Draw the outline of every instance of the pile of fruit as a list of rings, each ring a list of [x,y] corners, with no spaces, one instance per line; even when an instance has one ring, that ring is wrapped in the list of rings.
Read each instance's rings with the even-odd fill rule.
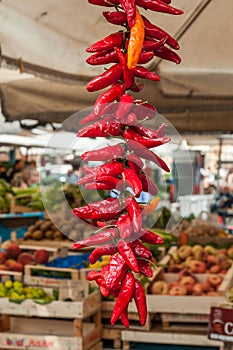
[[[36,300],[51,301],[56,300],[56,297],[54,292],[53,295],[49,295],[41,288],[36,287],[24,286],[22,282],[18,281],[13,281],[9,280],[3,283],[0,283],[0,298],[5,298],[21,300],[30,299]]]
[[[44,249],[37,250],[34,254],[33,254],[26,252],[22,252],[21,248],[15,243],[11,243],[6,246],[6,247],[5,251],[0,252],[0,277],[1,275],[1,271],[11,271],[22,272],[25,265],[30,264],[45,264],[49,259],[49,253]]]
[[[202,246],[197,244],[192,247],[188,245],[184,245],[180,246],[177,250],[172,256],[170,260],[167,268],[167,272],[172,272],[176,273],[180,272],[185,269],[190,271],[193,273],[202,273],[221,274],[225,274],[227,270],[231,267],[233,260],[233,245],[229,248],[217,249],[210,245]]]
[[[151,294],[160,295],[165,295],[178,296],[182,295],[207,296],[218,296],[218,289],[223,280],[223,276],[218,274],[211,274],[207,276],[204,282],[202,282],[193,274],[187,270],[182,270],[178,275],[176,282],[168,282],[163,280],[153,282],[149,289]]]
[[[226,235],[222,228],[217,225],[210,222],[206,222],[202,220],[197,220],[196,218],[196,220],[192,222],[192,223],[185,231],[187,235],[191,238],[195,239],[198,237],[220,237]]]
[[[69,239],[73,240],[82,239],[85,234],[84,229],[85,231],[85,225],[82,225],[82,223],[77,223],[77,220],[75,218],[72,220],[66,221],[62,218],[56,218],[56,226],[51,220],[46,218],[46,219],[36,221],[34,225],[29,226],[27,230],[24,235],[24,240],[35,240],[39,241],[42,240],[63,241]]]

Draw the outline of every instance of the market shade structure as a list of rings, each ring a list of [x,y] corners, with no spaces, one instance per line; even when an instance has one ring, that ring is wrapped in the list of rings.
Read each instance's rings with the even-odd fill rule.
[[[0,69],[0,88],[3,113],[9,121],[28,118],[39,120],[43,123],[50,122],[60,122],[75,112],[92,105],[99,93],[88,93],[85,89],[85,84],[90,78],[103,71],[103,67],[86,65],[85,60],[88,56],[84,51],[87,46],[119,28],[106,23],[101,13],[105,8],[90,5],[87,1],[63,0],[53,4],[48,0],[20,1],[6,0],[0,2],[0,37],[2,57],[2,67],[17,67],[22,72],[32,73],[32,75],[26,75],[13,72],[9,75],[5,70]],[[233,53],[231,16],[233,12],[233,0],[224,0],[224,4],[218,0],[174,0],[172,4],[185,10],[184,16],[171,16],[167,22],[167,15],[147,11],[146,15],[153,22],[164,28],[179,40],[181,46],[180,55],[184,61],[178,67],[174,63],[155,60],[150,64],[150,69],[154,69],[161,75],[161,83],[144,82],[145,88],[141,96],[153,103],[163,115],[173,123],[179,131],[233,131],[232,115],[233,111]]]

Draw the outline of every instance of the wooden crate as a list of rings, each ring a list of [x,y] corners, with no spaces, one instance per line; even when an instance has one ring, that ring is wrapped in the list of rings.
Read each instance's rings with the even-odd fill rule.
[[[64,280],[79,281],[80,279],[79,271],[77,269],[65,268],[50,267],[39,265],[26,265],[24,269],[24,283],[29,285],[46,287],[50,287],[59,288]],[[51,277],[47,277],[32,275],[36,272],[34,271],[42,271],[42,273],[51,272],[57,273],[58,277],[57,278]],[[63,274],[66,273],[70,276],[67,278],[59,278],[59,274]]]
[[[213,347],[219,347],[219,350],[224,350],[224,343],[217,341],[212,341],[207,338],[207,335],[194,334],[190,333],[180,334],[182,333],[165,332],[158,330],[153,330],[149,332],[140,332],[127,330],[123,330],[121,334],[121,338],[123,346],[122,349],[125,350],[129,350],[131,347],[131,343],[143,343],[162,344],[185,345]]]
[[[192,331],[192,333],[205,334],[207,334],[208,331],[209,315],[195,314],[184,314],[166,313],[162,313],[161,316],[162,326],[163,330],[167,330],[175,332],[187,332]]]
[[[21,281],[23,280],[23,276],[22,272],[9,271],[1,270],[0,271],[0,278],[1,282],[4,282],[10,279],[12,279],[16,281]]]
[[[198,296],[186,295],[182,296],[160,295],[147,295],[148,309],[151,312],[166,313],[189,314],[196,314],[209,315],[211,306],[221,304],[225,302],[227,293],[231,287],[233,282],[233,265],[228,271],[224,277],[223,281],[218,290],[218,296]],[[159,274],[156,279],[164,279],[169,282],[173,282],[177,280],[177,274],[173,273],[165,273],[161,270]],[[195,274],[198,280],[203,281],[205,280],[207,275],[203,274]]]
[[[10,213],[14,214],[17,213],[24,213],[38,211],[40,210],[35,210],[27,206],[23,205],[16,204],[16,200],[25,197],[25,195],[17,195],[15,196],[11,196],[10,201]]]
[[[79,319],[69,320],[62,320],[38,318],[32,318],[8,316],[3,316],[3,319],[1,323],[0,336],[0,349],[7,349],[11,348],[18,349],[26,348],[38,350],[44,349],[67,350],[87,350],[96,349],[96,344],[100,350],[101,348],[100,339],[101,335],[100,310],[93,315],[93,322],[91,323],[87,321],[85,322]]]
[[[68,238],[61,241],[57,241],[45,239],[39,240],[37,241],[33,240],[29,240],[17,239],[16,242],[17,244],[26,246],[30,248],[31,247],[36,245],[37,246],[41,248],[39,249],[57,248],[66,247],[70,250],[75,250],[73,247],[74,242],[70,240]],[[91,248],[87,249],[90,250],[90,249]],[[82,251],[84,251],[83,249]]]
[[[113,347],[116,349],[122,349],[122,342],[121,337],[122,329],[117,328],[110,326],[105,326],[105,324],[102,328],[101,338],[105,340],[112,340],[113,342]]]
[[[92,315],[101,308],[101,299],[100,295],[98,291],[95,291],[87,296],[81,301],[68,302],[60,301],[52,301],[51,303],[44,305],[37,304],[33,300],[29,299],[24,300],[22,303],[18,304],[12,302],[7,298],[0,298],[0,314],[4,315],[15,316],[39,317],[46,318],[53,318],[74,319],[78,318],[80,319],[84,319]]]

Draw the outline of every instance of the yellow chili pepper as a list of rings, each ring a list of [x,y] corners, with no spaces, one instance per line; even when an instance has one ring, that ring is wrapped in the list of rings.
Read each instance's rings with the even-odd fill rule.
[[[130,31],[130,36],[128,46],[128,50],[127,65],[129,69],[132,69],[136,67],[141,52],[145,34],[144,29],[144,22],[137,8],[136,9],[136,16],[135,23],[132,27]]]

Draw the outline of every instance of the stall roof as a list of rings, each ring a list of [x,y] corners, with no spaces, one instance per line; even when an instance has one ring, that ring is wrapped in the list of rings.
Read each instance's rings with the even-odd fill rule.
[[[0,36],[2,59],[1,66],[8,69],[13,67],[19,69],[9,75],[0,68],[0,89],[3,113],[8,121],[30,118],[40,120],[41,124],[48,122],[61,122],[69,115],[93,104],[98,94],[85,92],[85,84],[91,77],[103,71],[103,67],[89,66],[84,62],[87,57],[84,48],[117,29],[106,22],[101,14],[104,8],[90,5],[88,1],[76,0],[63,0],[56,2],[35,0],[31,2],[26,1],[2,0],[0,4]],[[156,70],[161,76],[161,83],[144,82],[145,88],[141,96],[154,104],[162,114],[176,126],[179,131],[233,131],[232,115],[233,111],[233,46],[231,45],[233,33],[232,19],[233,7],[233,0],[224,0],[224,7],[221,0],[174,0],[172,5],[185,10],[184,16],[172,16],[147,11],[146,14],[152,22],[162,27],[179,40],[181,47],[180,54],[184,61],[178,66],[170,62],[153,61],[149,68]]]

